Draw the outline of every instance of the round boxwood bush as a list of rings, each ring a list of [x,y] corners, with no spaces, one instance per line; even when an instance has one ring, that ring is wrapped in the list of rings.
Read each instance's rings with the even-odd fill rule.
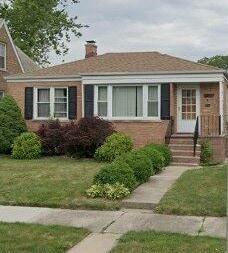
[[[36,134],[31,132],[26,132],[28,133],[23,133],[18,137],[15,140],[13,146],[12,157],[16,159],[35,159],[40,157],[41,153],[41,142]]]
[[[153,169],[151,161],[144,153],[136,151],[132,151],[132,152],[127,153],[117,157],[115,161],[121,161],[127,163],[133,171],[136,179],[139,183],[142,183],[148,181],[148,180],[153,173]]]
[[[165,160],[165,166],[168,166],[170,163],[172,159],[172,155],[171,151],[169,147],[163,144],[150,144],[146,146],[151,147],[156,149],[161,153],[162,153],[163,156]]]
[[[104,185],[105,184],[109,184],[114,185],[112,184],[118,183],[122,184],[130,190],[134,189],[137,183],[135,176],[133,171],[128,164],[125,163],[120,161],[117,161],[110,164],[104,165],[100,170],[96,176],[94,178],[94,184],[100,184]]]
[[[144,147],[137,151],[140,153],[142,153],[144,154],[149,158],[151,162],[155,173],[159,173],[165,165],[165,160],[161,152],[159,152],[156,148],[150,147]]]
[[[104,144],[96,150],[95,155],[95,159],[99,161],[110,162],[112,162],[115,158],[124,153],[126,153],[132,150],[133,146],[133,142],[131,138],[127,135],[120,133],[115,133],[113,134],[107,138]]]
[[[27,131],[25,123],[21,113],[21,111],[13,97],[6,95],[0,102],[0,153],[9,154],[10,154],[12,150],[12,146],[15,138],[19,136],[22,133]]]

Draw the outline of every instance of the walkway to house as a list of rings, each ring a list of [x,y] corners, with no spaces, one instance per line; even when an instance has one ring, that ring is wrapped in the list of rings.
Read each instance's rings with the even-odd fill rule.
[[[69,210],[45,208],[8,206],[0,206],[0,221],[7,222],[23,222],[28,223],[51,224],[78,227],[83,227],[89,229],[92,233],[81,242],[69,251],[69,253],[90,253],[94,252],[99,253],[106,253],[114,246],[118,238],[123,234],[131,230],[140,231],[150,230],[183,233],[197,236],[206,235],[224,238],[226,237],[226,218],[208,217],[180,216],[156,214],[149,210],[127,209],[119,211],[104,211],[82,210]]]
[[[170,166],[160,173],[160,174],[152,176],[149,181],[143,184],[136,188],[134,192],[130,195],[130,197],[124,200],[124,207],[128,208],[153,209],[155,205],[159,203],[160,200],[163,196],[170,188],[172,185],[183,173],[192,168],[186,167]],[[194,167],[191,169],[195,169],[198,167]]]

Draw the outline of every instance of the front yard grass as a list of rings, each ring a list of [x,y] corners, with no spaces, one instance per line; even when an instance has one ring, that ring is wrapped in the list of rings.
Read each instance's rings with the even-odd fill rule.
[[[67,227],[57,226],[53,226],[35,225],[19,223],[0,223],[0,252],[3,253],[41,253],[64,253],[83,239],[90,233],[87,230],[78,228]]]
[[[120,201],[114,201],[102,199],[95,199],[87,198],[85,192],[91,185],[94,176],[99,170],[102,164],[91,160],[78,160],[69,158],[59,157],[43,158],[35,160],[15,160],[6,156],[0,156],[0,204],[5,205],[18,205],[29,206],[52,207],[76,209],[89,209],[112,210],[120,209]]]
[[[187,171],[180,177],[169,191],[165,195],[161,200],[156,209],[160,213],[169,214],[186,215],[209,216],[226,216],[227,182],[227,171],[228,165],[222,166],[205,167],[201,169],[191,170]]]
[[[224,239],[221,239],[209,237],[197,237],[186,235],[180,234],[164,233],[149,231],[145,232],[130,232],[122,236],[119,241],[118,245],[109,253],[150,253],[184,253],[224,253],[226,244]]]

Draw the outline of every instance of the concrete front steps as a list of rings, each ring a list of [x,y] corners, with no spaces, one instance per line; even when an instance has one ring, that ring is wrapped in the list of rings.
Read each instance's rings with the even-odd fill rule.
[[[185,166],[194,167],[199,166],[200,160],[200,146],[201,145],[197,144],[196,149],[196,154],[194,157],[194,153],[193,148],[194,150],[193,141],[193,135],[189,134],[176,134],[171,136],[169,146],[171,150],[172,154],[172,161],[171,165],[176,166]]]

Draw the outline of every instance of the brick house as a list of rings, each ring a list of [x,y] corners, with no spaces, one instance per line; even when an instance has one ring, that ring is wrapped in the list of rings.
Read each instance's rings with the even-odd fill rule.
[[[85,59],[80,60],[47,68],[14,75],[5,76],[7,92],[15,98],[25,117],[27,125],[30,130],[37,130],[41,122],[51,118],[58,118],[64,123],[70,120],[77,120],[83,117],[98,116],[113,122],[116,129],[131,135],[136,146],[141,146],[152,142],[163,143],[167,141],[171,147],[174,155],[173,163],[198,165],[200,148],[195,144],[195,154],[193,154],[193,137],[199,133],[200,138],[210,137],[214,149],[214,159],[222,162],[225,158],[226,147],[225,130],[225,91],[227,83],[227,73],[223,70],[210,66],[197,63],[157,52],[109,53],[97,56],[97,47],[95,41],[88,41],[85,47]]]

